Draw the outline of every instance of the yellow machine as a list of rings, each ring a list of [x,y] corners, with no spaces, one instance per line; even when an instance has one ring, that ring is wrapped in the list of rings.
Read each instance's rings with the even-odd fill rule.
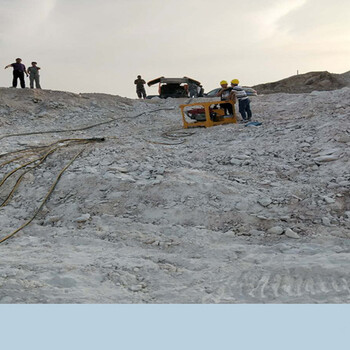
[[[198,102],[184,105],[180,105],[182,115],[183,123],[183,128],[200,127],[208,127],[225,124],[233,123],[237,123],[237,119],[235,110],[234,101],[212,101],[210,102]],[[225,115],[225,111],[220,105],[228,103],[232,105],[233,115]],[[193,122],[188,119],[194,120]]]

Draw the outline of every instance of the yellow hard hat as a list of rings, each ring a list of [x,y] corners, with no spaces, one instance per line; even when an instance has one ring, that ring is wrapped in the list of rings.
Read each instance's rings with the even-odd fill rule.
[[[220,85],[228,84],[226,80],[222,80],[220,83]]]
[[[231,81],[231,85],[232,84],[238,85],[239,84],[239,80],[238,79],[234,79]]]

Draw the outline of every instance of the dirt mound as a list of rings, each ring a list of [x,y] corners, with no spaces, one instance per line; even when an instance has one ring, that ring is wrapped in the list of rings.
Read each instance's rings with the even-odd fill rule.
[[[291,93],[309,93],[313,91],[327,91],[339,89],[350,85],[350,71],[342,74],[334,74],[327,71],[322,71],[320,72],[311,72],[292,76],[275,82],[256,85],[252,87],[257,90],[261,94],[280,93],[278,92]]]
[[[342,82],[346,86],[350,87],[350,71],[340,74],[334,74],[334,76]]]

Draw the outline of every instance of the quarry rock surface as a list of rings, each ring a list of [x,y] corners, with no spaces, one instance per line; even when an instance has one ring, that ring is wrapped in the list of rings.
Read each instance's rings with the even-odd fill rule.
[[[33,216],[61,171],[78,152],[83,151],[62,175],[52,193],[34,220],[22,230],[0,245],[0,303],[345,303],[350,302],[350,161],[350,89],[346,87],[338,90],[298,94],[279,93],[251,98],[253,120],[262,122],[261,126],[247,128],[241,123],[207,128],[183,129],[179,105],[196,101],[191,99],[135,100],[104,94],[81,94],[44,90],[0,89],[0,180],[13,170],[32,160],[44,150],[56,148],[41,164],[26,173],[8,202],[0,208],[0,239],[18,228]],[[23,170],[19,169],[0,186],[0,203],[5,201]],[[61,141],[67,139],[81,139],[102,138],[100,142]],[[34,153],[9,153],[30,148]],[[39,148],[60,141],[50,148]]]

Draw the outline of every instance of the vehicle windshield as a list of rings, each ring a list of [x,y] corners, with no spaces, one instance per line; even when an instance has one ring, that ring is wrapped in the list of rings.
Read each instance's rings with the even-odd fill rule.
[[[206,96],[213,97],[215,97],[219,91],[221,89],[219,88],[212,90],[206,94]]]

